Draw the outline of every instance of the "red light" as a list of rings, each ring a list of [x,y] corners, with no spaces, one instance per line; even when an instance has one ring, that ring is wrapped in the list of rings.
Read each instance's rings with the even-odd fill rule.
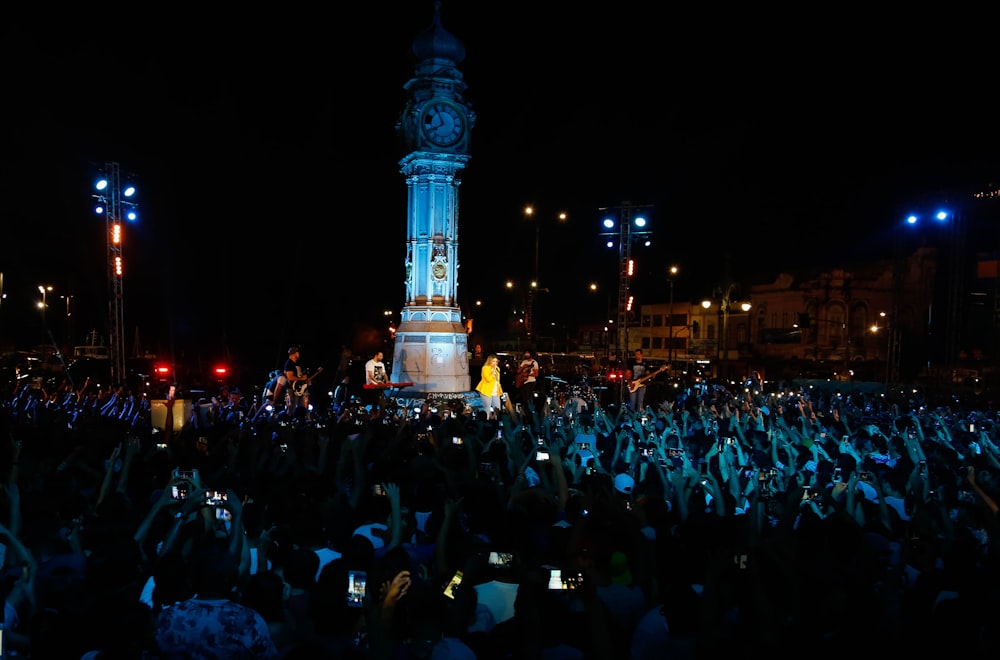
[[[157,381],[161,382],[165,382],[169,380],[171,374],[171,370],[170,366],[166,365],[154,365],[153,370],[153,374]]]
[[[220,381],[225,380],[228,373],[228,368],[224,366],[217,366],[213,369],[213,373],[216,379]]]

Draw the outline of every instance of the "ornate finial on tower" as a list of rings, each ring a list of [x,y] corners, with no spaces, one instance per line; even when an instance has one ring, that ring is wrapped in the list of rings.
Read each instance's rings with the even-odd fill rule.
[[[462,73],[455,67],[465,60],[466,49],[459,39],[445,29],[442,24],[440,11],[441,7],[441,0],[435,0],[434,7],[434,16],[430,26],[415,37],[411,49],[417,63],[416,68],[416,75],[446,76],[458,81],[462,81]]]

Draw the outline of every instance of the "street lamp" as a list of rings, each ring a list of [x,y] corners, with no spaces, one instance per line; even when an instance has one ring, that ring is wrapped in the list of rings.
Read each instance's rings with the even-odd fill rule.
[[[46,319],[47,297],[47,293],[52,291],[53,287],[50,285],[38,285],[38,290],[41,294],[42,298],[38,306],[41,311],[43,330],[46,329]]]
[[[59,297],[65,300],[66,330],[66,340],[67,350],[72,350],[72,320],[71,313],[72,315],[71,306],[74,295],[63,295]]]
[[[669,340],[668,361],[670,372],[673,373],[674,347],[674,338],[673,334],[674,322],[674,283],[680,269],[675,265],[671,265],[668,269],[669,295]]]
[[[887,392],[889,387],[892,364],[890,357],[892,341],[892,332],[888,325],[887,313],[883,311],[878,314],[882,320],[881,327],[877,322],[870,327],[870,331],[876,335],[883,329],[886,329],[886,358],[885,387]]]
[[[721,301],[718,314],[721,316],[721,331],[717,343],[717,354],[720,364],[720,370],[727,372],[726,367],[729,361],[728,346],[728,323],[729,317],[733,304],[732,295],[737,285],[735,282],[729,284],[722,294]],[[741,302],[738,306],[738,310],[744,313],[749,312],[752,306],[750,302]],[[711,307],[712,303],[711,299],[707,299],[702,302],[703,308],[707,310]],[[729,374],[720,372],[720,376],[725,376]]]
[[[540,230],[541,222],[540,218],[535,218],[535,240],[534,263],[533,279],[528,290],[525,311],[525,328],[528,339],[532,339],[534,321],[533,316],[534,300],[536,291],[548,289],[539,289],[540,275]],[[530,220],[535,216],[535,209],[533,205],[529,204],[523,208],[524,218]],[[569,215],[565,212],[559,212],[556,219],[560,222],[565,222]]]

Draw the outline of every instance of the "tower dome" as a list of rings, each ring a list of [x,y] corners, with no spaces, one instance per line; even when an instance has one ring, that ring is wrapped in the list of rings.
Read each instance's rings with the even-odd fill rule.
[[[417,63],[415,73],[420,76],[447,77],[457,81],[462,81],[462,75],[456,66],[465,60],[466,50],[460,40],[442,26],[441,19],[441,2],[438,0],[434,5],[434,16],[431,24],[414,38],[411,49]]]

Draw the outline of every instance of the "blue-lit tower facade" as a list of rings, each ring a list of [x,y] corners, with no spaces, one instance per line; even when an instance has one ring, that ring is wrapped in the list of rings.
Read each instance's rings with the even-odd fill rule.
[[[414,39],[411,50],[415,60],[414,75],[404,86],[409,98],[397,122],[397,131],[407,152],[399,163],[408,190],[405,265],[405,301],[395,338],[391,380],[395,382],[413,382],[412,393],[459,393],[471,390],[468,360],[467,335],[458,301],[459,199],[458,195],[462,173],[469,160],[470,133],[476,117],[463,95],[467,87],[457,66],[465,59],[465,48],[457,38],[441,26],[440,3],[436,3],[432,24]]]

